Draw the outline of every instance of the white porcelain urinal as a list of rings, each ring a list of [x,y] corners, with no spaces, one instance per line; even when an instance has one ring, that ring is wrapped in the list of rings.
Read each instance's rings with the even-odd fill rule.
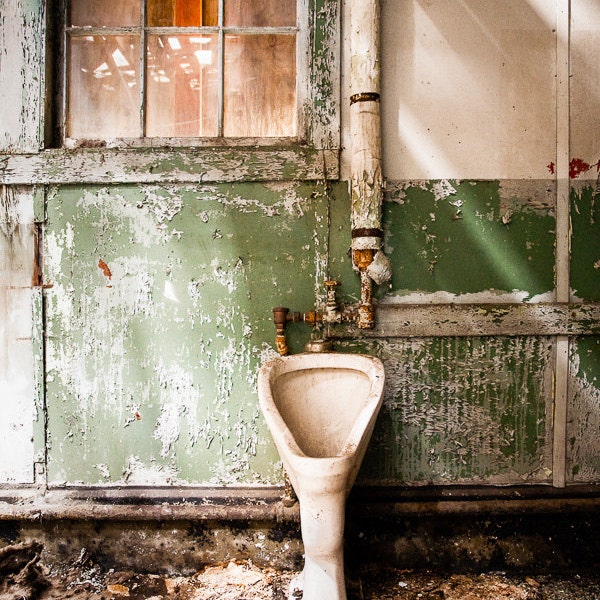
[[[260,405],[290,480],[299,499],[302,537],[305,551],[305,564],[301,575],[291,583],[290,598],[295,597],[295,589],[303,590],[303,600],[346,600],[343,563],[343,541],[346,499],[361,465],[383,399],[384,369],[380,359],[364,355],[337,353],[306,353],[276,358],[263,365],[259,371],[258,388]]]

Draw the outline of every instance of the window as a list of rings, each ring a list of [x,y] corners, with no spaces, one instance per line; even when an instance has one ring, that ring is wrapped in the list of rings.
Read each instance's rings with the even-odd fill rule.
[[[298,135],[297,58],[298,36],[296,0],[118,0],[69,0],[65,24],[65,98],[63,110],[63,136],[67,146],[76,146],[83,140],[124,139],[142,145],[155,139],[174,138],[182,141],[203,138],[294,138]]]

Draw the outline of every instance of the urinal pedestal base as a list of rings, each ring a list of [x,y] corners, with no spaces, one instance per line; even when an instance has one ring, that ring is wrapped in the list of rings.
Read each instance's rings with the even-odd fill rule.
[[[337,491],[330,494],[309,496],[300,499],[300,521],[305,553],[305,563],[302,573],[291,582],[289,600],[298,600],[299,594],[294,595],[294,590],[300,589],[303,591],[302,600],[346,600],[343,558],[343,544],[346,496],[344,492]]]
[[[323,561],[315,562],[307,558],[305,564],[303,571],[291,581],[289,591],[288,600],[325,600],[347,600],[344,577],[343,560],[336,561],[325,564]]]

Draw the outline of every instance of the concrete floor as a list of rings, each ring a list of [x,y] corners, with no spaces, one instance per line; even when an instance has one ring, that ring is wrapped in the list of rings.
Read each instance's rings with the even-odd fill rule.
[[[101,567],[85,557],[68,564],[45,565],[41,560],[38,547],[29,543],[1,549],[0,555],[0,600],[119,600],[123,598],[140,600],[287,600],[289,583],[295,572],[258,567],[247,561],[232,561],[226,564],[207,567],[192,576],[160,575]],[[369,567],[359,572],[348,573],[348,600],[600,600],[600,573],[567,575],[487,573],[477,574],[446,573]]]

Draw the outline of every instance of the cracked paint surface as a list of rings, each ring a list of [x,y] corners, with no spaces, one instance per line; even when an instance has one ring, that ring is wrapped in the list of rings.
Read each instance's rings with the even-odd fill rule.
[[[386,484],[421,484],[483,482],[492,483],[547,482],[551,474],[550,439],[553,343],[550,338],[439,338],[410,340],[383,340],[367,342],[344,342],[344,349],[365,351],[377,355],[385,362],[386,384],[384,403],[361,474],[363,482]]]
[[[314,189],[298,183],[285,186],[252,185],[209,187],[140,187],[54,188],[48,199],[48,225],[45,239],[47,295],[48,349],[49,473],[50,482],[207,483],[266,483],[280,478],[278,460],[261,419],[255,394],[256,371],[266,347],[272,340],[271,307],[278,302],[312,304],[315,267],[327,224]]]

